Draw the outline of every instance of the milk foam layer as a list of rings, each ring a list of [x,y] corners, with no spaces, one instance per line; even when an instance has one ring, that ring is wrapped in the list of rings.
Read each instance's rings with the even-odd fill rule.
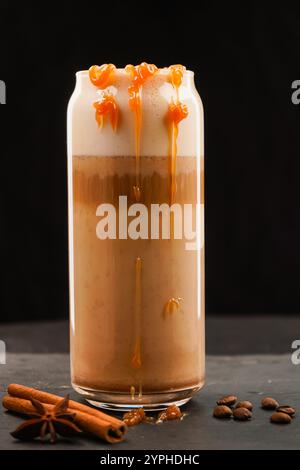
[[[135,156],[135,137],[134,118],[128,103],[128,88],[132,82],[124,69],[116,69],[114,85],[105,89],[115,96],[120,110],[120,116],[117,132],[113,131],[110,125],[106,125],[100,130],[97,125],[95,118],[95,110],[92,104],[101,98],[103,91],[96,88],[90,81],[88,71],[76,72],[76,86],[68,106],[68,149],[71,155],[108,156]],[[174,89],[169,81],[167,69],[161,69],[155,76],[146,81],[142,88],[142,109],[141,156],[154,156],[161,157],[169,154],[169,137],[166,119],[169,104],[175,97]],[[194,85],[194,73],[186,70],[179,92],[179,98],[188,108],[188,116],[180,124],[180,129],[177,144],[177,156],[194,156],[203,154],[202,141],[203,120],[202,103]]]

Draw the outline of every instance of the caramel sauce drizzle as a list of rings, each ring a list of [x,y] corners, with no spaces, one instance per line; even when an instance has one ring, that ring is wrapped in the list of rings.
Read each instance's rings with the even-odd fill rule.
[[[144,62],[136,66],[130,64],[125,67],[125,72],[131,77],[131,84],[128,89],[129,99],[129,106],[134,114],[135,128],[135,184],[133,190],[135,201],[139,202],[141,198],[140,149],[141,132],[142,124],[142,88],[144,83],[158,71],[157,67],[153,64],[148,64]],[[142,366],[141,351],[141,300],[142,296],[141,289],[142,262],[140,257],[137,257],[135,265],[135,282],[136,286],[135,301],[135,344],[131,364],[135,370],[140,371]],[[141,375],[139,371],[139,399],[142,395],[142,386]],[[134,401],[135,395],[135,388],[131,385],[131,397]]]
[[[130,388],[130,392],[131,398],[134,402],[135,398],[135,387],[132,385]]]
[[[140,370],[142,366],[141,349],[141,331],[142,327],[141,323],[142,315],[141,307],[142,299],[142,287],[141,283],[142,277],[142,261],[140,257],[137,257],[135,263],[135,300],[134,321],[134,325],[135,343],[131,363],[132,368],[136,370],[138,373],[139,393],[137,397],[142,398],[142,383]],[[134,400],[136,391],[134,386],[130,386],[131,399]]]
[[[124,423],[128,426],[134,426],[146,421],[146,416],[145,412],[143,408],[137,408],[127,412],[123,415],[123,419]]]
[[[172,85],[176,92],[176,101],[178,104],[179,100],[179,87],[181,86],[183,78],[183,75],[185,71],[185,67],[179,64],[175,65],[171,65],[169,68],[170,76],[170,81]]]
[[[176,420],[182,420],[186,415],[186,413],[182,413],[179,407],[174,404],[169,406],[168,407],[168,408],[160,413],[159,414],[156,423],[159,424],[165,421]]]
[[[108,93],[104,93],[101,99],[93,103],[93,107],[96,109],[95,116],[97,122],[100,129],[102,129],[105,116],[108,116],[110,121],[111,126],[114,132],[116,132],[118,123],[119,112],[119,108],[115,98],[112,94],[107,92]],[[89,70],[89,78],[93,85],[102,90],[113,84],[115,77],[115,73],[116,67],[112,64],[104,64],[100,66],[96,65],[91,66]]]
[[[141,282],[142,272],[142,261],[140,257],[137,257],[135,263],[135,316],[134,320],[135,334],[135,343],[134,350],[131,362],[132,367],[135,369],[140,369],[142,365],[141,354],[141,312],[142,290]]]
[[[170,205],[174,204],[176,192],[176,167],[177,147],[178,127],[180,122],[188,116],[188,111],[187,106],[182,104],[179,99],[179,89],[182,83],[185,67],[181,65],[173,65],[169,67],[169,78],[172,85],[175,90],[176,95],[175,97],[175,101],[172,99],[168,109],[167,120],[169,128],[170,152],[170,162],[169,166],[170,180]]]
[[[130,388],[130,392],[131,400],[134,401],[135,401],[136,395],[136,390],[135,386],[132,385]],[[142,382],[140,378],[139,383],[139,388],[138,399],[142,398]]]
[[[147,416],[145,410],[142,408],[138,408],[130,410],[123,415],[123,419],[124,423],[128,426],[134,426],[138,425],[142,423],[161,424],[165,421],[176,420],[182,420],[186,415],[186,413],[182,413],[179,407],[174,404],[167,407],[167,409],[159,413],[157,419],[153,416]]]
[[[118,106],[114,96],[110,93],[106,93],[102,95],[102,99],[93,103],[93,105],[96,110],[95,116],[97,122],[100,129],[102,129],[103,124],[105,116],[108,116],[110,121],[111,127],[115,133],[117,129],[119,112]]]
[[[134,114],[135,124],[135,144],[136,166],[136,183],[133,189],[136,202],[139,202],[141,197],[140,170],[140,141],[142,122],[142,85],[157,72],[158,68],[153,64],[148,64],[144,62],[136,66],[130,64],[125,67],[125,72],[129,74],[132,82],[128,89],[129,97],[129,105]]]
[[[164,312],[163,310],[164,316],[175,313],[173,312],[175,311],[179,311],[181,308],[181,303],[183,300],[183,298],[179,297],[173,298],[175,297],[171,297],[167,302],[164,308]]]
[[[89,77],[92,83],[97,87],[101,89],[104,89],[113,84],[115,77],[115,72],[116,68],[115,65],[111,64],[104,64],[100,66],[96,65],[91,66],[89,70]]]

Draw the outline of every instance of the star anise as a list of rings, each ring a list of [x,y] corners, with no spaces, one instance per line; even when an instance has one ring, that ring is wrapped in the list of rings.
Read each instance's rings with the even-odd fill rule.
[[[54,408],[50,411],[39,401],[33,398],[32,397],[31,402],[36,411],[30,414],[31,418],[22,423],[15,431],[10,434],[17,439],[28,440],[33,439],[39,436],[43,441],[49,433],[50,435],[50,442],[55,443],[58,434],[64,437],[71,437],[81,432],[81,430],[72,422],[76,414],[67,411],[69,402],[69,395],[56,404]]]

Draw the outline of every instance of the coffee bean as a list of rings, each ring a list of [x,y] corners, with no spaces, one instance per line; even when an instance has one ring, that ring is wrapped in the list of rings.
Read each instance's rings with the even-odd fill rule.
[[[249,401],[241,401],[239,402],[235,405],[235,409],[241,408],[245,408],[251,411],[252,411],[253,407],[252,403]]]
[[[217,418],[222,419],[230,418],[232,415],[232,411],[228,406],[222,405],[220,405],[215,407],[213,412],[213,416]]]
[[[246,408],[242,407],[240,407],[233,410],[233,416],[235,420],[245,421],[252,418],[252,414],[250,410]]]
[[[272,423],[281,424],[287,424],[291,422],[292,420],[291,415],[290,417],[287,413],[281,412],[277,412],[273,413],[270,419],[270,420]]]
[[[271,397],[266,397],[262,399],[261,404],[262,408],[265,409],[270,410],[274,410],[278,408],[279,404],[276,400]]]
[[[237,400],[237,397],[233,395],[229,395],[221,398],[217,401],[217,405],[221,405],[230,406],[234,405]]]
[[[289,416],[293,416],[295,414],[296,410],[292,407],[288,405],[281,405],[275,410],[278,412],[282,412],[288,414]]]

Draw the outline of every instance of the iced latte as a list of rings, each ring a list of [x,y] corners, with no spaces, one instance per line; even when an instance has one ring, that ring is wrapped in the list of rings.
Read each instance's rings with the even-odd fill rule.
[[[68,116],[68,144],[71,338],[71,362],[73,387],[90,401],[104,407],[127,407],[142,406],[161,409],[171,403],[183,404],[204,384],[204,266],[203,129],[201,104],[193,83],[193,74],[179,65],[159,70],[154,65],[144,64],[117,69],[111,64],[91,67],[90,72],[78,72],[75,91],[70,101]]]

